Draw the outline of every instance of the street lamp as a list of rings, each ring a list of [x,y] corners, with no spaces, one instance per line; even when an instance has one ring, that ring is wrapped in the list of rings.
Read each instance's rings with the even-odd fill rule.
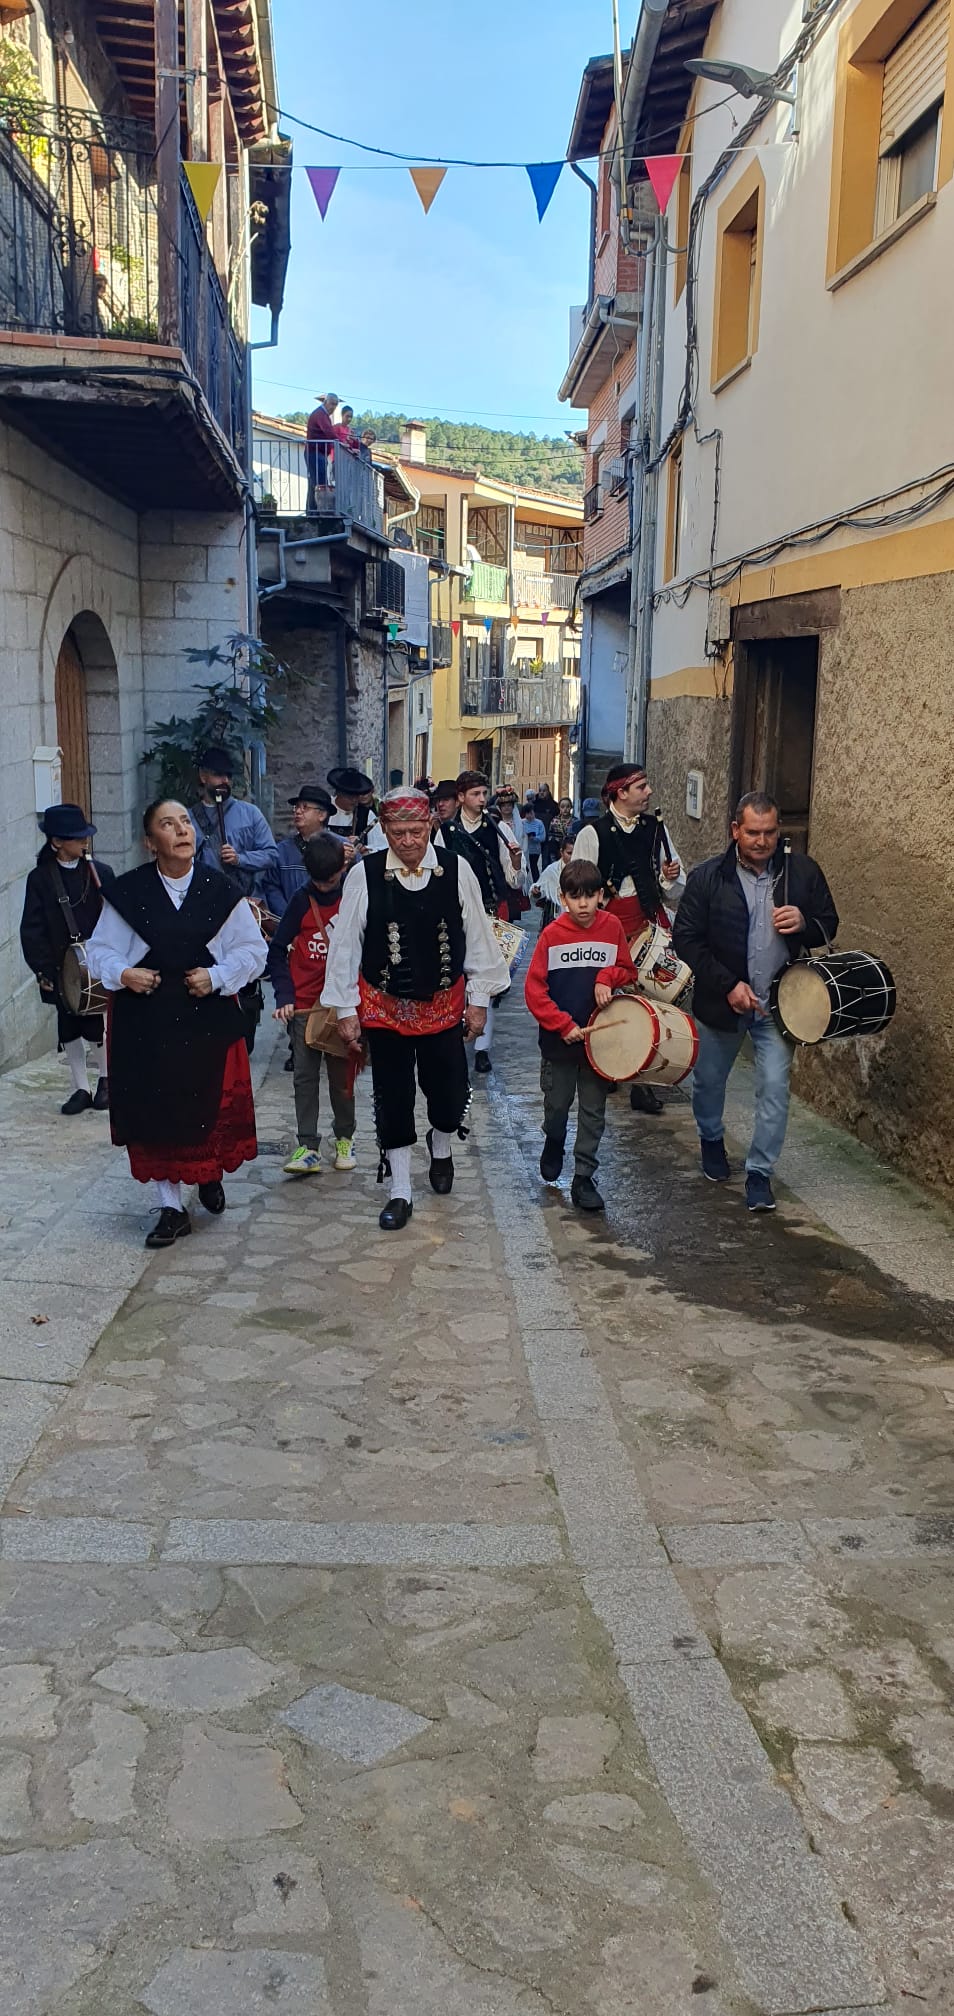
[[[684,66],[692,75],[718,83],[746,98],[758,97],[795,106],[796,93],[779,89],[771,74],[750,66],[729,60],[711,59],[694,59],[686,62]]]

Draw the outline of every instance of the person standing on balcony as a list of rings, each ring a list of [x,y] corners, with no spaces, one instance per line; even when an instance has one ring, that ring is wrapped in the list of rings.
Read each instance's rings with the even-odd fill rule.
[[[89,856],[89,843],[96,830],[79,806],[63,804],[47,808],[39,822],[45,838],[35,866],[27,878],[20,931],[24,959],[36,976],[43,1004],[56,1008],[58,1048],[68,1060],[73,1090],[60,1111],[70,1117],[92,1108],[103,1111],[109,1106],[105,1059],[103,1013],[78,1016],[69,1010],[61,994],[61,969],[69,943],[89,939],[101,913],[104,897],[114,880],[113,869]],[[91,1062],[97,1080],[94,1095],[89,1092],[88,1067]]]
[[[341,408],[341,419],[334,429],[337,439],[351,452],[357,453],[360,444],[353,426],[354,410],[350,405],[346,405]]]
[[[378,438],[372,429],[365,429],[361,436],[358,452],[361,459],[369,463],[373,460],[372,450]]]
[[[317,510],[317,489],[327,487],[329,478],[329,459],[337,438],[333,417],[339,403],[339,394],[329,392],[319,403],[307,420],[305,456],[308,483],[305,515],[315,515]]]
[[[441,830],[444,846],[467,861],[477,880],[485,910],[489,916],[507,922],[519,911],[514,900],[521,880],[506,839],[487,812],[488,784],[482,773],[466,770],[457,779],[457,813]],[[488,1007],[485,1024],[476,1037],[474,1067],[477,1074],[487,1074],[492,1070],[491,1049],[496,995]]]

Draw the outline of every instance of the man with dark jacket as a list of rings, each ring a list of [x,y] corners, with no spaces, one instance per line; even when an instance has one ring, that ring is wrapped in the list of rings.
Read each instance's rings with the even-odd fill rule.
[[[772,983],[784,967],[804,950],[830,942],[838,929],[838,916],[825,877],[817,864],[806,854],[785,855],[780,844],[779,807],[763,793],[749,793],[740,800],[732,826],[732,843],[723,855],[711,858],[691,871],[673,929],[674,948],[695,974],[693,1013],[699,1029],[699,1053],[693,1076],[692,1106],[700,1138],[703,1174],[712,1182],[725,1182],[731,1174],[724,1144],[724,1104],[727,1079],[747,1033],[755,1054],[755,1123],[746,1165],[746,1200],[751,1212],[775,1209],[771,1178],[785,1138],[793,1047],[781,1034],[768,1010]]]

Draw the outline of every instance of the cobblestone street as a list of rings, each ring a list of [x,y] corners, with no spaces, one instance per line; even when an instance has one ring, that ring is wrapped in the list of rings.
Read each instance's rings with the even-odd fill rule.
[[[517,986],[500,1019],[494,1077],[479,1082],[452,1198],[432,1198],[415,1155],[416,1215],[403,1235],[381,1234],[366,1086],[361,1093],[357,1173],[292,1182],[281,1171],[293,1109],[278,1050],[259,1094],[260,1161],[228,1182],[229,1214],[156,1258],[141,1249],[150,1214],[98,1116],[58,1120],[59,1068],[48,1059],[3,1081],[0,1561],[0,2005],[17,2016],[627,2016],[872,2016],[875,2010],[949,2016],[954,1999],[954,1496],[950,1459],[954,1382],[954,1250],[943,1214],[801,1107],[794,1114],[776,1219],[748,1218],[737,1181],[723,1192],[701,1183],[687,1098],[669,1094],[664,1118],[632,1115],[624,1088],[610,1103],[602,1171],[609,1216],[594,1227],[539,1181],[538,1057]]]

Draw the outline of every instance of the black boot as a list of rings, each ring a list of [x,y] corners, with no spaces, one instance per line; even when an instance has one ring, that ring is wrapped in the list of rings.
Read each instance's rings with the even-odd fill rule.
[[[453,1187],[454,1173],[454,1165],[452,1156],[437,1158],[433,1156],[432,1143],[433,1129],[427,1129],[426,1142],[430,1156],[429,1179],[432,1190],[439,1195],[449,1194]]]
[[[412,1215],[413,1203],[403,1198],[397,1197],[390,1200],[381,1212],[379,1218],[379,1227],[384,1230],[404,1229]]]
[[[630,1094],[630,1105],[632,1110],[656,1116],[665,1112],[664,1104],[649,1085],[636,1084],[631,1087]]]
[[[475,1053],[474,1068],[476,1074],[481,1075],[490,1073],[493,1068],[489,1051],[482,1050]]]
[[[540,1159],[540,1173],[545,1183],[552,1184],[557,1182],[562,1172],[564,1157],[564,1144],[550,1136],[546,1136],[543,1150]]]
[[[605,1203],[592,1178],[588,1176],[575,1176],[571,1188],[571,1201],[577,1208],[589,1213],[601,1213],[605,1211]]]
[[[98,1081],[92,1103],[94,1110],[107,1111],[109,1106],[108,1081],[106,1077],[101,1077]]]
[[[191,1219],[187,1211],[164,1207],[160,1212],[156,1225],[145,1240],[146,1247],[153,1249],[170,1247],[181,1237],[192,1233]]]
[[[226,1198],[221,1180],[206,1184],[199,1184],[198,1189],[198,1199],[203,1206],[211,1215],[219,1215],[226,1210]]]
[[[71,1117],[92,1108],[94,1102],[88,1091],[77,1090],[73,1092],[60,1109],[62,1115]]]

